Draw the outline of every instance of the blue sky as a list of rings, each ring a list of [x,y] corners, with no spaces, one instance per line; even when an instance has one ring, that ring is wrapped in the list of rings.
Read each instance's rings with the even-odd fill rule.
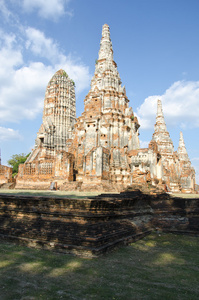
[[[83,112],[83,101],[89,90],[91,79],[94,73],[95,61],[98,57],[99,46],[101,37],[102,26],[105,22],[110,26],[110,30],[114,53],[114,59],[117,63],[122,82],[126,87],[126,91],[132,107],[140,122],[140,139],[142,147],[146,147],[152,136],[155,122],[156,106],[158,97],[162,100],[166,124],[176,151],[178,146],[179,132],[183,132],[186,147],[190,158],[197,173],[197,180],[199,184],[199,140],[198,136],[199,122],[199,6],[199,0],[68,0],[0,0],[0,144],[2,161],[5,165],[12,154],[30,152],[33,147],[37,132],[42,122],[42,114],[45,91],[48,82],[55,72],[62,67],[76,83],[76,95],[77,117]]]

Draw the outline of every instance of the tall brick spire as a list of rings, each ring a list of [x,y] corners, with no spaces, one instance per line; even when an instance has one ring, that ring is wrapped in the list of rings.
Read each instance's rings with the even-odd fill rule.
[[[155,140],[158,146],[159,151],[164,155],[172,155],[174,151],[174,147],[168,131],[167,130],[165,121],[162,108],[162,104],[161,100],[158,100],[157,102],[157,106],[156,123],[154,127],[154,133],[152,139],[153,140]]]
[[[158,100],[157,103],[157,112],[156,117],[155,132],[159,133],[160,132],[167,132],[166,124],[164,118],[162,107],[162,103],[161,100]]]
[[[98,60],[104,59],[109,60],[113,60],[113,54],[112,43],[110,38],[110,34],[109,27],[107,24],[104,24],[102,30],[102,36],[100,45],[99,56]]]
[[[181,131],[180,133],[180,137],[179,142],[178,153],[180,160],[185,161],[189,161],[189,159],[185,145],[183,135]]]
[[[90,176],[102,176],[102,172],[111,172],[113,177],[121,173],[122,167],[124,174],[129,167],[127,160],[127,152],[132,150],[139,149],[139,134],[138,130],[139,126],[137,118],[134,116],[132,108],[129,105],[129,101],[126,95],[125,87],[122,87],[117,65],[113,59],[113,51],[110,36],[109,26],[105,24],[102,29],[102,34],[98,59],[95,65],[95,72],[91,82],[91,88],[84,101],[84,111],[75,124],[76,131],[74,141],[74,148],[77,148],[76,157],[76,162],[78,175],[82,181],[86,173]]]
[[[62,150],[66,148],[66,139],[71,138],[71,130],[74,125],[76,116],[75,93],[74,84],[65,71],[61,69],[55,73],[49,82],[46,91],[44,103],[43,118],[43,123],[44,131],[41,135],[44,139],[44,146],[50,148],[54,148]],[[51,139],[49,136],[50,133]]]
[[[84,111],[76,120],[75,96],[74,83],[68,76],[64,70],[57,71],[48,83],[44,101],[43,122],[38,132],[34,149],[25,163],[20,165],[17,180],[17,188],[49,188],[51,182],[57,182],[61,189],[104,190],[109,191],[116,190],[120,191],[132,184],[137,186],[139,184],[144,185],[150,182],[154,185],[165,187],[174,192],[181,191],[189,192],[194,191],[195,173],[188,158],[182,134],[180,136],[180,141],[178,150],[179,154],[175,152],[172,141],[167,130],[162,108],[162,103],[158,99],[156,122],[152,139],[148,148],[140,149],[139,138],[139,123],[130,106],[125,89],[122,85],[116,63],[113,58],[113,50],[110,36],[109,25],[103,25],[98,58],[95,64],[95,72],[91,81],[91,87],[84,101]],[[71,182],[77,180],[77,184]]]
[[[43,122],[40,127],[35,143],[35,147],[32,153],[28,158],[26,162],[32,162],[36,157],[43,156],[44,157],[48,151],[48,155],[54,155],[53,151],[58,150],[66,150],[66,141],[71,138],[74,125],[76,117],[76,110],[75,95],[74,82],[69,78],[67,74],[64,70],[61,69],[55,73],[47,85],[44,102],[43,118]],[[40,150],[40,149],[42,149],[42,154]]]
[[[115,109],[119,110],[124,113],[126,108],[128,108],[128,104],[129,100],[126,96],[126,92],[125,87],[122,87],[119,73],[117,69],[117,65],[113,59],[113,53],[112,44],[110,36],[109,25],[105,24],[102,29],[102,38],[101,38],[99,54],[98,59],[96,62],[94,75],[91,81],[91,89],[89,94],[85,100],[85,109],[87,109],[86,106],[88,104],[90,105],[89,97],[92,93],[92,99],[94,99],[98,92],[102,95],[98,96],[100,106],[97,107],[100,109],[99,113],[103,112],[108,109]],[[97,110],[97,108],[95,102],[95,106]]]

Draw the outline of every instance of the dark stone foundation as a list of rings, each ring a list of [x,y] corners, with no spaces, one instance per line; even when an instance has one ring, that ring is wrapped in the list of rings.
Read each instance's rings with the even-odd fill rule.
[[[191,199],[179,198],[175,198],[163,195],[159,195],[154,198],[151,202],[151,206],[154,212],[153,217],[152,223],[155,228],[161,230],[165,232],[169,232],[187,234],[199,236],[199,198]]]
[[[191,199],[171,198],[168,194],[152,195],[143,194],[139,191],[108,195],[106,194],[91,198],[78,199],[66,198],[21,196],[0,194],[0,238],[16,241],[29,246],[40,247],[47,249],[51,249],[62,252],[86,256],[97,256],[106,252],[119,245],[130,243],[139,239],[156,229],[168,232],[183,233],[199,235],[199,199]]]

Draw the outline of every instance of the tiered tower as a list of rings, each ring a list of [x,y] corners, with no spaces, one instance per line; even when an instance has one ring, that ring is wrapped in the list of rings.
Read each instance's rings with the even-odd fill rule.
[[[157,143],[159,152],[160,152],[162,157],[163,161],[169,158],[172,158],[174,152],[174,148],[173,143],[167,130],[165,121],[162,108],[162,104],[161,100],[158,100],[157,103],[157,107],[156,122],[154,128],[154,133],[152,139],[152,141],[154,141]]]
[[[183,135],[181,131],[180,133],[180,137],[179,142],[178,153],[180,169],[181,186],[181,190],[186,192],[193,191],[195,186],[195,171],[191,165],[191,163],[189,159],[185,145]]]
[[[40,153],[40,156],[45,157],[49,157],[54,156],[57,150],[67,150],[67,140],[72,138],[72,132],[76,118],[76,110],[75,95],[74,82],[68,77],[67,73],[63,70],[58,70],[53,76],[49,82],[46,90],[44,102],[43,118],[43,122],[38,132],[35,144],[35,148],[34,150],[26,162],[30,162],[34,160],[36,155],[39,151],[39,149],[42,149],[42,153]]]
[[[37,142],[43,143],[43,147],[58,150],[66,150],[66,140],[70,138],[73,130],[76,117],[76,110],[75,95],[74,82],[68,77],[67,73],[63,70],[58,70],[54,75],[49,82],[46,91],[44,103],[43,118],[42,130],[40,130],[37,138]]]
[[[157,100],[157,109],[156,122],[154,128],[154,133],[152,137],[152,142],[154,142],[157,144],[157,148],[160,155],[162,166],[162,173],[161,178],[166,184],[168,188],[174,191],[179,191],[180,187],[179,165],[177,155],[176,151],[175,153],[173,143],[167,130],[165,121],[162,108],[162,104],[161,100]]]
[[[75,127],[75,143],[73,147],[77,149],[76,156],[76,166],[79,176],[90,176],[94,178],[94,176],[108,177],[117,175],[118,178],[125,174],[129,166],[127,162],[127,157],[126,153],[130,150],[139,148],[138,130],[139,126],[137,119],[134,115],[131,107],[129,107],[129,101],[126,95],[125,87],[122,87],[120,77],[117,70],[117,66],[113,59],[113,54],[112,43],[110,37],[109,27],[106,23],[103,27],[98,60],[96,61],[95,72],[91,82],[91,88],[84,101],[84,111],[81,116],[77,120]]]
[[[110,37],[109,25],[105,24],[102,29],[102,34],[98,59],[96,62],[94,75],[91,81],[91,87],[84,101],[84,111],[80,117],[76,119],[75,94],[74,83],[62,69],[56,72],[49,82],[46,91],[44,103],[43,122],[38,132],[34,149],[24,165],[20,165],[17,181],[17,188],[49,188],[50,182],[56,182],[62,189],[85,189],[122,190],[130,184],[157,185],[171,191],[194,191],[195,172],[191,165],[186,150],[182,134],[181,133],[178,152],[174,152],[174,147],[165,123],[161,100],[158,100],[155,130],[148,148],[140,149],[139,140],[139,124],[129,104],[125,88],[122,84],[113,55],[112,43]]]
[[[43,116],[43,122],[38,132],[34,148],[24,164],[19,167],[18,179],[16,187],[19,188],[26,186],[30,188],[42,189],[50,187],[50,182],[59,181],[59,183],[73,180],[73,164],[74,156],[72,153],[68,153],[68,146],[71,142],[72,134],[76,117],[76,108],[74,83],[68,76],[64,70],[59,70],[54,75],[49,82],[45,94]]]
[[[178,154],[180,160],[186,162],[190,162],[189,159],[185,145],[183,135],[181,131],[180,133],[180,137],[179,141]]]

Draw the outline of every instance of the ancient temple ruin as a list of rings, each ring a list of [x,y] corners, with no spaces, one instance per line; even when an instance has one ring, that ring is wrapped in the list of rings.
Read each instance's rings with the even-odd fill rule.
[[[183,137],[181,132],[178,151],[174,152],[174,146],[167,130],[160,99],[158,100],[156,121],[154,133],[148,148],[140,149],[139,138],[139,123],[129,103],[125,88],[122,84],[113,55],[112,43],[110,37],[109,27],[106,23],[103,27],[98,59],[95,66],[95,72],[91,82],[91,88],[84,101],[84,111],[80,117],[76,119],[76,109],[74,83],[62,69],[56,72],[47,86],[44,103],[43,122],[37,135],[34,149],[24,165],[20,165],[16,188],[49,188],[51,182],[56,182],[59,189],[94,189],[111,191],[116,190],[120,191],[132,184],[150,184],[154,186],[160,186],[168,191],[194,192],[195,182],[195,172],[188,157],[184,143]]]
[[[0,150],[0,188],[4,185],[8,184],[8,183],[12,182],[12,168],[5,166],[1,164],[1,148]]]
[[[186,192],[190,192],[194,190],[195,186],[195,172],[191,165],[185,146],[182,133],[180,133],[180,138],[178,150],[175,153],[173,143],[167,130],[162,109],[162,104],[159,99],[157,102],[157,109],[156,122],[154,128],[154,133],[149,147],[155,145],[156,145],[158,153],[157,162],[158,173],[157,174],[157,178],[159,182],[163,181],[168,191],[179,192],[179,191]]]
[[[12,168],[10,167],[5,166],[0,164],[0,187],[2,187],[2,186],[12,182],[13,181],[12,178]]]
[[[47,87],[44,101],[43,122],[38,132],[36,141],[35,148],[36,149],[42,148],[43,152],[42,155],[45,157],[54,155],[56,151],[62,150],[66,151],[67,147],[66,141],[72,137],[72,133],[74,126],[76,118],[76,108],[75,97],[74,82],[70,79],[65,71],[59,70],[50,80]],[[33,156],[35,156],[34,150],[26,162],[34,161]]]
[[[55,179],[59,181],[59,184],[64,183],[67,178],[67,181],[73,181],[74,158],[74,154],[67,152],[68,147],[71,143],[76,117],[76,105],[74,83],[68,76],[64,70],[59,70],[54,75],[49,82],[46,90],[44,103],[43,118],[43,122],[37,134],[34,148],[24,165],[19,165],[19,171],[17,181],[17,187],[26,188],[38,188],[40,189],[49,187],[49,182],[53,182]]]

